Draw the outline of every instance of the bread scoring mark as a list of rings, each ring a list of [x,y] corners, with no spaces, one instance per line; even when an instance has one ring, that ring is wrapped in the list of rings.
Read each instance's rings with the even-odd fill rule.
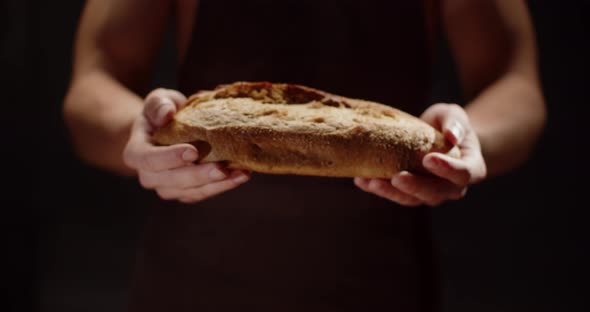
[[[324,107],[324,105],[320,102],[315,101],[308,104],[308,106],[309,108],[314,109],[318,109]]]
[[[272,110],[267,110],[260,113],[260,116],[266,116],[279,114],[279,111],[275,109],[270,109]]]
[[[394,113],[393,111],[385,109],[385,110],[382,111],[382,114],[387,117],[394,118],[392,119],[397,119],[397,117]]]
[[[314,89],[292,84],[274,84],[266,82],[253,82],[249,83],[243,82],[232,85],[232,88],[226,88],[220,87],[213,97],[214,99],[233,98],[250,98],[254,100],[269,104],[288,104],[292,105],[314,103],[314,108],[318,108],[323,106],[327,106],[341,108],[352,108],[352,106],[344,100],[333,96],[329,96],[325,93]]]
[[[354,136],[365,135],[397,136],[398,132],[394,129],[400,128],[400,121],[407,122],[402,119],[386,117],[382,110],[387,108],[373,109],[368,106],[362,106],[345,109],[322,105],[315,101],[305,104],[288,106],[284,104],[272,103],[265,103],[249,98],[223,98],[210,100],[195,107],[201,114],[191,116],[192,122],[207,127],[213,128],[229,123],[261,128],[280,129],[287,131],[297,131],[307,133],[313,133],[317,131],[329,133],[347,133]],[[354,126],[362,126],[365,130],[356,129],[351,131]]]

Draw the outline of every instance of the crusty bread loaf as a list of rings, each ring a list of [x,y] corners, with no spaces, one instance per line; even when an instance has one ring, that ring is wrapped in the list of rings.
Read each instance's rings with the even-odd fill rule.
[[[165,145],[181,143],[191,143],[198,147],[201,162],[225,161],[232,167],[267,173],[343,177],[373,177],[388,178],[401,170],[422,171],[421,160],[426,153],[433,151],[447,153],[451,148],[440,133],[421,120],[399,110],[377,103],[338,96],[303,86],[288,84],[275,84],[264,82],[240,82],[229,85],[222,85],[211,91],[202,91],[190,97],[185,106],[176,114],[171,122],[156,132],[153,137],[156,144]]]

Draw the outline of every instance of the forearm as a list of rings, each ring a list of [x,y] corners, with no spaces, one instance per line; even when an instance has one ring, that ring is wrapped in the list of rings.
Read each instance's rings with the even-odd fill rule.
[[[527,160],[545,124],[546,112],[543,97],[539,86],[534,80],[515,73],[508,73],[485,89],[472,101],[467,105],[466,110],[481,142],[482,152],[488,168],[488,175],[492,176],[505,173],[515,168]]]
[[[142,112],[142,99],[105,72],[98,70],[90,72],[79,75],[73,81],[64,104],[64,117],[69,130],[72,143],[77,153],[82,160],[92,165],[123,175],[130,175],[135,173],[123,163],[122,154],[128,138],[133,121]]]

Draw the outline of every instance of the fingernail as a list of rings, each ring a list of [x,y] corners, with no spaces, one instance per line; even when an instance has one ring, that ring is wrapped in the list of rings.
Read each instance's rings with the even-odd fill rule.
[[[405,171],[402,171],[397,174],[393,176],[391,183],[394,184],[400,183],[404,177],[409,175],[409,172]]]
[[[454,121],[450,127],[449,130],[454,138],[455,142],[452,143],[456,144],[460,143],[463,139],[464,133],[464,129],[462,125],[459,122],[455,121]]]
[[[403,171],[399,172],[397,176],[400,177],[405,177],[410,175],[411,174],[407,171]]]
[[[379,186],[379,180],[377,179],[372,179],[369,181],[368,188],[374,190],[378,188]]]
[[[213,168],[209,173],[209,177],[214,180],[221,180],[226,178],[227,176],[224,172],[217,168]]]
[[[195,161],[198,157],[198,153],[194,150],[190,149],[187,149],[187,150],[183,152],[182,157],[183,160],[189,162]]]
[[[243,183],[247,181],[249,177],[248,176],[244,174],[240,174],[240,175],[234,178],[233,181],[237,183]]]

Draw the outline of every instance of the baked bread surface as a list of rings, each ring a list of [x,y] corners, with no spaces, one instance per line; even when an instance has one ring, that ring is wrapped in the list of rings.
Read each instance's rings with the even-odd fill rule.
[[[172,121],[154,133],[154,142],[161,145],[184,143],[194,144],[200,152],[200,162],[227,162],[230,168],[237,168],[272,174],[288,174],[322,176],[388,178],[401,170],[422,171],[421,160],[427,152],[449,153],[457,158],[457,151],[445,141],[441,133],[418,118],[394,108],[374,102],[342,97],[299,85],[262,82],[238,82],[228,85],[222,85],[211,91],[202,91],[191,96],[185,106],[174,116]]]

